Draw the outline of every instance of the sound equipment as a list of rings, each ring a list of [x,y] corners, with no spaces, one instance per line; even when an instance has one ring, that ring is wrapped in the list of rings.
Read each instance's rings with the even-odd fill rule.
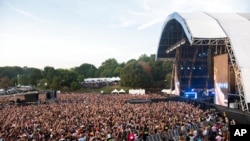
[[[32,94],[30,94],[24,95],[25,99],[25,102],[30,102],[30,103],[34,102],[38,102],[39,98],[39,95],[36,93]]]

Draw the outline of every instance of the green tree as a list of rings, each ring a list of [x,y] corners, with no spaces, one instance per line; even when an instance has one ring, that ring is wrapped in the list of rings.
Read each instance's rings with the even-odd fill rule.
[[[42,89],[46,89],[49,88],[47,81],[45,79],[41,79],[37,81],[37,87]]]
[[[167,73],[165,77],[166,79],[165,80],[165,84],[167,89],[171,88],[172,74],[171,73]]]
[[[122,67],[121,66],[117,66],[114,71],[114,75],[112,76],[120,76],[120,72],[122,69]]]
[[[62,80],[60,80],[61,82],[61,86],[65,86],[70,87],[70,84],[73,82],[77,82],[77,74],[73,71],[72,71],[65,69],[59,69],[57,70],[59,74],[59,78]]]
[[[163,64],[164,65],[162,65],[166,72],[165,71],[165,76],[164,77],[166,81],[166,87],[169,88],[170,88],[171,83],[172,79],[172,74],[173,66],[173,62],[171,61],[164,61]]]
[[[61,81],[59,77],[57,76],[55,76],[55,78],[54,76],[51,84],[51,88],[54,89],[60,89],[61,87]]]
[[[23,85],[35,85],[40,88],[44,88],[48,89],[52,88],[54,89],[69,90],[73,90],[77,89],[76,85],[83,81],[85,78],[94,77],[107,77],[120,76],[121,80],[121,84],[124,86],[139,88],[148,88],[146,87],[155,88],[161,88],[170,87],[171,82],[172,66],[172,61],[155,61],[155,54],[149,55],[143,54],[137,59],[132,59],[126,62],[121,64],[117,63],[116,59],[112,58],[105,60],[102,64],[98,69],[92,64],[85,63],[77,67],[70,69],[54,69],[53,67],[47,66],[42,70],[34,68],[22,67],[15,66],[11,67],[10,66],[4,67],[0,67],[0,78],[4,78],[6,77],[10,80],[5,82],[9,86],[15,86],[18,82]],[[17,79],[18,77],[19,74],[19,79]]]
[[[102,64],[98,69],[97,73],[99,77],[111,77],[115,76],[117,72],[115,74],[115,70],[119,65],[116,60],[117,59],[112,58],[110,59],[109,59],[103,62]]]
[[[78,75],[77,78],[78,83],[79,82],[83,82],[85,78],[84,75]]]
[[[12,67],[6,66],[8,67],[0,67],[0,78],[8,77],[11,81],[13,78],[17,78],[18,73],[19,74],[23,74],[23,69],[21,67],[17,67],[17,66]],[[13,86],[15,83],[12,83]]]
[[[95,76],[97,69],[94,65],[86,63],[83,64],[78,67],[76,67],[72,70],[77,73],[77,75],[83,76],[83,78],[95,77]]]
[[[143,54],[139,57],[138,61],[150,62],[151,58],[145,54]]]
[[[43,78],[42,75],[42,71],[38,69],[34,68],[33,68],[30,73],[30,78],[29,76],[31,86],[32,85],[37,86],[38,81]]]
[[[29,76],[30,75],[24,74],[23,75],[19,75],[18,81],[19,83],[19,85],[24,85],[25,86],[26,85],[30,85]]]
[[[0,88],[8,89],[10,87],[11,83],[10,79],[7,77],[2,77],[4,78],[0,78]]]
[[[57,73],[56,71],[53,67],[47,66],[44,68],[43,75],[43,76],[47,82],[46,81],[47,85],[51,85],[52,81],[55,75],[56,77]]]
[[[122,69],[120,74],[121,80],[121,86],[137,88],[145,88],[150,86],[150,78],[146,72],[140,64],[136,61],[130,61],[130,62],[126,64],[124,68]]]
[[[80,88],[79,83],[75,82],[72,82],[70,85],[70,89],[71,91],[75,91],[79,89]]]

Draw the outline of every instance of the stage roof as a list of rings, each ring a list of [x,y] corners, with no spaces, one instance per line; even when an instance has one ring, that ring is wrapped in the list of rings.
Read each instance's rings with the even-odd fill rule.
[[[175,13],[169,15],[167,18],[163,27],[162,34],[160,38],[159,45],[157,50],[156,59],[159,60],[170,59],[174,59],[174,54],[172,53],[167,54],[166,51],[168,49],[183,38],[179,35],[179,37],[169,39],[169,34],[173,35],[172,38],[176,34],[180,34],[179,29],[170,29],[178,27],[177,24],[181,26],[183,32],[186,40],[187,40],[191,47],[195,40],[201,39],[206,40],[222,40],[226,38],[229,38],[232,49],[238,65],[240,67],[242,79],[243,79],[244,90],[247,102],[250,103],[250,62],[249,64],[250,57],[249,52],[250,54],[250,13],[208,13],[204,12],[192,13],[179,13],[175,12]],[[178,32],[170,31],[172,30],[177,30]]]

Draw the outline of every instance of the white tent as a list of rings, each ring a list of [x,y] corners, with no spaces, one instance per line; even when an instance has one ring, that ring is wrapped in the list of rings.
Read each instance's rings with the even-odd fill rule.
[[[144,95],[145,93],[145,89],[130,89],[129,92],[129,94]]]
[[[118,94],[120,92],[116,89],[115,89],[110,93],[114,94]]]
[[[120,81],[120,77],[112,77],[111,79],[110,77],[110,81],[114,82],[115,81]]]
[[[121,94],[121,93],[125,94],[126,92],[126,91],[122,89],[117,93]]]
[[[162,89],[161,92],[164,93],[171,94],[172,92],[172,90],[170,89]]]
[[[161,91],[162,93],[171,94],[176,94],[175,91],[176,90],[166,89],[162,89]]]

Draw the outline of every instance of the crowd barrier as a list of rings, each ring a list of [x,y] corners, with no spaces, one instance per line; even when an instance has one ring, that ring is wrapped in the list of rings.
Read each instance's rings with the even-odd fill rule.
[[[202,126],[199,124],[193,124],[191,125],[186,125],[184,130],[182,131],[181,132],[181,127],[177,127],[176,129],[172,129],[168,130],[165,134],[163,133],[159,133],[151,135],[147,137],[146,141],[179,141],[179,139],[180,135],[184,135],[187,136],[190,130],[197,130]],[[205,126],[208,125],[208,122],[205,121],[201,123]],[[215,121],[211,121],[210,124],[216,123],[215,122]],[[137,141],[141,141],[143,140],[139,140]]]

